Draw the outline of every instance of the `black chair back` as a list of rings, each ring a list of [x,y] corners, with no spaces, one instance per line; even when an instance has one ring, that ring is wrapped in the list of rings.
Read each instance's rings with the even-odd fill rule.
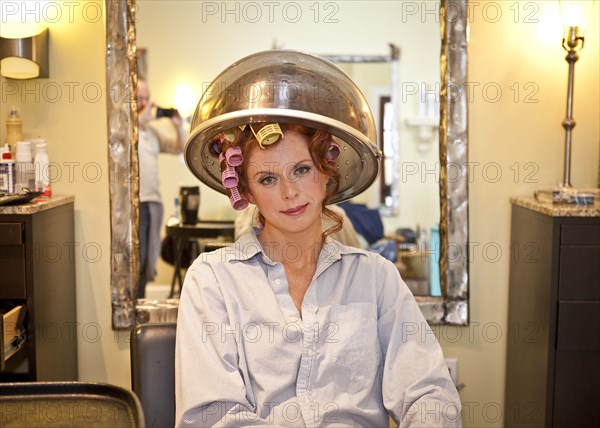
[[[139,324],[132,330],[130,347],[131,351],[131,363],[132,389],[138,397],[143,410],[146,427],[173,427],[175,423],[175,351],[176,323]]]

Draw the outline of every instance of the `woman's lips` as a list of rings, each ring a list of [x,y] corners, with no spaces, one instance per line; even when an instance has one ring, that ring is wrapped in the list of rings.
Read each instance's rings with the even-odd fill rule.
[[[305,204],[300,206],[299,206],[282,211],[283,214],[291,216],[295,216],[300,214],[304,212],[304,211],[308,205],[309,204]]]

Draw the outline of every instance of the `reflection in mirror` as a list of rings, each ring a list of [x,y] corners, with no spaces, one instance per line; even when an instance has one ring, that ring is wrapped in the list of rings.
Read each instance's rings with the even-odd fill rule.
[[[378,145],[383,154],[378,180],[360,196],[353,199],[354,203],[361,201],[368,205],[379,208],[379,212],[384,216],[399,216],[399,178],[398,169],[392,166],[399,164],[399,155],[400,151],[398,118],[399,104],[399,92],[398,82],[400,52],[397,46],[390,44],[390,55],[320,55],[335,63],[348,74],[362,91],[371,107],[378,130]]]
[[[318,20],[313,19],[315,10],[304,9],[306,19],[293,22],[283,19],[262,23],[220,15],[203,15],[202,2],[172,1],[139,2],[118,0],[119,5],[128,4],[136,16],[118,15],[123,22],[107,21],[107,52],[113,60],[107,62],[109,76],[130,71],[123,64],[129,65],[135,75],[135,50],[124,48],[119,59],[111,49],[109,36],[119,24],[125,25],[127,37],[117,37],[119,42],[135,40],[137,27],[137,45],[148,49],[148,79],[158,105],[177,107],[174,97],[177,87],[185,86],[193,99],[198,100],[204,88],[221,70],[238,59],[251,53],[270,48],[277,39],[281,47],[301,50],[318,54],[360,52],[366,55],[385,55],[384,47],[391,43],[397,44],[402,52],[398,75],[398,109],[393,109],[399,130],[399,150],[392,150],[392,160],[385,163],[387,173],[398,176],[398,206],[396,215],[382,217],[387,233],[406,226],[427,230],[439,223],[440,285],[442,296],[417,298],[429,323],[468,323],[468,269],[465,250],[468,243],[467,192],[465,175],[448,181],[446,166],[466,163],[467,131],[467,113],[465,97],[448,97],[447,88],[459,88],[466,80],[467,41],[466,0],[446,0],[439,2],[439,19],[406,13],[406,1],[363,2],[343,1],[318,5],[336,8],[321,11]],[[132,187],[122,191],[111,190],[111,212],[114,236],[121,236],[123,248],[137,248],[137,237],[131,232],[137,228],[137,190]],[[117,328],[127,328],[135,322],[134,298],[135,279],[117,268],[126,261],[113,255],[113,325]],[[360,85],[365,64],[343,64],[351,69],[349,73],[359,84],[385,131],[385,96],[392,98],[390,74],[384,82],[376,82],[366,87]],[[198,184],[180,159],[169,159],[167,169],[171,175],[163,180],[165,210],[168,215],[179,185]],[[226,200],[201,184],[200,219],[231,219],[235,213],[228,211]],[[436,127],[437,118],[421,117],[421,101],[432,87],[440,89],[439,142]],[[381,199],[379,182],[356,202],[379,208]],[[136,143],[130,140],[125,142],[119,153],[134,151]],[[130,117],[125,117],[121,129],[138,130],[130,123]],[[122,212],[130,213],[130,222],[123,222]],[[108,105],[109,118],[114,116],[114,106]],[[111,163],[119,155],[111,149]],[[162,28],[176,28],[178,31],[157,31]],[[113,147],[113,136],[109,135],[109,146]],[[192,46],[185,46],[185,41],[192,41]]]

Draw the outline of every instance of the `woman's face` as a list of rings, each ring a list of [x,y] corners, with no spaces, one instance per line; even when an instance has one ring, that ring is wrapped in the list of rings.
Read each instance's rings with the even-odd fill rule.
[[[317,228],[319,235],[322,231],[321,218],[323,201],[326,194],[326,187],[329,177],[319,172],[312,160],[308,147],[308,141],[306,137],[294,131],[285,131],[283,139],[263,150],[257,147],[252,149],[246,161],[246,173],[248,184],[248,200],[257,206],[265,219],[265,228],[273,227],[285,233],[298,233],[307,231],[312,227]]]

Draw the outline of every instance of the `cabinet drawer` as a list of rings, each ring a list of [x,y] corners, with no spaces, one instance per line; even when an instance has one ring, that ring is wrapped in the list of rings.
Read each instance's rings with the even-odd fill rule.
[[[557,351],[583,351],[587,352],[591,351],[600,352],[600,318],[600,302],[560,302],[558,309]]]
[[[25,329],[24,327],[25,307],[21,305],[12,308],[1,314],[0,321],[0,366],[3,370],[5,361],[9,359],[13,355],[25,344]]]
[[[554,382],[554,397],[549,398],[553,404],[553,427],[590,427],[597,426],[600,419],[600,410],[598,406],[598,398],[600,394],[600,372],[598,368],[598,362],[600,358],[600,352],[557,351]]]
[[[22,234],[23,227],[22,223],[0,223],[0,245],[18,245],[23,244],[23,232]]]
[[[559,280],[559,300],[575,300],[600,301],[600,246],[561,246],[560,251]]]
[[[594,224],[565,224],[561,225],[561,233],[560,246],[600,246],[600,223]]]
[[[25,245],[0,245],[0,299],[22,299],[26,298],[26,274]]]

